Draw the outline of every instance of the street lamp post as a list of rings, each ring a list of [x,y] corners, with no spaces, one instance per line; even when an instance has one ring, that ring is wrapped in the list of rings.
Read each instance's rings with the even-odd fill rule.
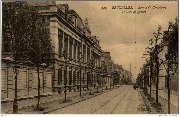
[[[7,64],[7,68],[6,66],[7,70],[7,85],[6,83],[7,87],[6,86],[7,90],[7,99],[9,97],[8,92],[8,88],[9,90],[8,86],[9,76],[8,77],[9,73],[9,68],[8,70],[9,66],[9,63],[13,61],[14,60],[10,57],[5,57],[4,60]]]
[[[66,95],[67,91],[67,65],[69,61],[68,60],[68,54],[65,52],[68,50],[64,50],[62,56],[64,57],[65,69],[65,73],[66,71],[64,78],[64,91],[65,97],[63,103],[66,103],[67,101],[67,93]]]
[[[15,92],[14,96],[13,109],[13,113],[16,114],[18,113],[18,108],[17,95],[17,75],[18,73],[17,68],[21,67],[19,65],[18,66],[16,62],[14,66],[12,67],[14,67],[15,79],[14,77],[15,81],[15,90],[14,94]]]
[[[65,69],[66,68],[65,72],[66,70],[65,77],[64,87],[65,89],[64,88],[65,98],[63,102],[66,103],[67,101],[67,66],[68,60],[65,60],[65,67],[66,65]]]

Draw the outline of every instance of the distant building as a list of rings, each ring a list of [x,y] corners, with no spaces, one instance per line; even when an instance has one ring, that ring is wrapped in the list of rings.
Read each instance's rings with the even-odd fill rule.
[[[101,65],[103,65],[107,66],[107,71],[108,75],[112,75],[111,74],[113,71],[113,62],[111,58],[110,52],[102,52],[101,57]]]
[[[132,73],[130,71],[126,70],[124,70],[124,83],[127,84],[131,83]]]
[[[107,71],[106,83],[109,85],[112,83],[112,79],[111,75],[113,71],[113,60],[112,62],[110,52],[106,52],[104,50],[101,54],[101,63],[102,69],[106,69]]]

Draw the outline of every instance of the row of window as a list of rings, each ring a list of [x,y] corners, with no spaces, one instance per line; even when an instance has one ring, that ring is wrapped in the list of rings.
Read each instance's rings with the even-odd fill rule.
[[[75,72],[77,71],[68,71],[68,72],[65,70],[62,71],[62,69],[58,69],[58,85],[67,84],[71,85],[74,84],[79,84],[80,82],[80,73],[79,71]],[[83,84],[87,84],[85,83],[88,79],[88,82],[92,83],[94,83],[92,82],[96,80],[95,75],[94,73],[92,77],[90,74],[90,72],[87,72],[87,74],[85,73],[83,73],[81,77],[81,81]],[[69,74],[69,77],[67,77],[68,75],[66,74]]]
[[[61,30],[59,28],[58,32],[59,46],[58,52],[59,50],[59,57],[65,57],[65,59],[73,60],[77,62],[80,62],[80,56],[81,52],[80,54],[81,51],[83,55],[82,57],[84,58],[82,59],[84,63],[85,62],[89,63],[90,61],[90,47],[87,47],[86,49],[86,45],[83,45],[81,49],[81,44],[81,43],[74,39],[70,36]],[[82,49],[84,51],[79,50]],[[63,48],[64,46],[64,50]]]

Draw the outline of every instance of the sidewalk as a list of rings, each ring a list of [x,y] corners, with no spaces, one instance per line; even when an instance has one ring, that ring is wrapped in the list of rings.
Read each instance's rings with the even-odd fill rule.
[[[19,101],[18,102],[18,109],[20,110],[24,108],[33,106],[35,107],[37,103],[37,98],[33,98],[31,99],[27,99]],[[52,102],[60,99],[64,99],[64,93],[59,94],[57,93],[50,96],[42,97],[40,99],[40,104],[42,104]],[[1,113],[10,114],[12,114],[13,108],[13,102],[7,102],[5,103],[1,103]],[[79,92],[67,92],[67,97],[73,97],[79,94]],[[84,93],[82,90],[82,94]]]
[[[90,98],[101,94],[105,92],[110,91],[110,89],[106,90],[105,91],[105,87],[103,91],[102,92],[102,88],[99,88],[99,93],[94,93],[98,90],[95,88],[91,91],[93,92],[92,94],[94,95],[89,95],[90,91],[89,90],[85,91],[82,90],[82,98],[79,97],[80,93],[79,91],[75,92],[67,92],[67,100],[70,100],[66,103],[63,103],[64,99],[64,93],[59,94],[55,94],[51,96],[43,97],[40,98],[40,107],[42,107],[45,109],[41,111],[35,111],[34,109],[36,106],[37,102],[37,98],[29,99],[18,101],[18,106],[19,114],[42,114],[47,113],[54,110],[61,108],[63,108],[72,104],[77,103],[79,102]],[[5,103],[2,103],[1,106],[1,113],[8,114],[12,114],[13,104],[13,102],[9,102]]]
[[[162,106],[161,107],[164,114],[168,114],[168,95],[167,91],[161,90],[159,90],[158,95],[158,100],[159,102]],[[178,114],[179,113],[178,108],[179,108],[178,103],[178,99],[179,101],[178,95],[176,95],[172,93],[170,95],[170,113],[173,114]],[[152,88],[152,96],[155,100],[156,98],[156,90],[153,86]],[[149,94],[149,91],[148,92]]]
[[[163,106],[161,106],[164,113],[164,114],[168,114],[168,102],[167,98],[163,97],[163,95],[159,95],[161,96],[158,96],[158,99],[159,103]],[[176,106],[172,101],[170,104],[170,113],[173,114],[177,114],[179,113],[178,109],[179,110],[178,108],[180,107]],[[152,94],[152,96],[155,100],[156,99],[156,95],[154,91]]]
[[[162,114],[154,108],[151,104],[151,103],[148,99],[148,97],[144,95],[144,93],[142,89],[139,90],[139,91],[142,97],[144,103],[148,112],[150,113],[148,114]]]
[[[178,95],[174,94],[171,90],[170,99],[171,104],[173,104],[173,105],[178,107],[178,99],[179,101]],[[158,95],[162,98],[166,100],[168,100],[168,92],[164,90],[159,90]],[[153,89],[152,93],[154,93],[155,95],[156,91],[155,87],[152,87],[152,91]]]

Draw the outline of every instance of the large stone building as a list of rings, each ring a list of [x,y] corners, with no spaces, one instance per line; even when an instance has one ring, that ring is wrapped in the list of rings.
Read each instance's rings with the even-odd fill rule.
[[[108,75],[112,75],[111,74],[113,71],[113,62],[111,58],[110,52],[107,52],[103,51],[101,55],[101,65],[103,65],[107,67],[107,71]]]
[[[99,45],[99,41],[96,36],[91,36],[91,32],[89,28],[88,19],[85,19],[84,23],[81,18],[74,10],[70,9],[69,8],[67,4],[62,4],[58,5],[56,4],[52,4],[54,5],[49,5],[49,10],[45,10],[39,11],[41,14],[48,15],[50,19],[49,18],[50,28],[50,32],[52,41],[52,45],[54,48],[54,70],[53,83],[53,87],[57,87],[54,89],[63,89],[66,78],[67,78],[67,85],[71,92],[71,88],[75,87],[80,85],[80,78],[81,80],[81,85],[88,88],[90,82],[87,81],[89,81],[93,82],[97,80],[97,76],[95,74],[99,73],[100,65],[100,57],[101,49]],[[88,67],[91,66],[93,67]]]
[[[64,85],[68,86],[67,90],[71,91],[75,91],[79,89],[80,83],[83,88],[87,88],[92,85],[96,83],[100,75],[101,61],[100,63],[101,49],[97,36],[92,36],[91,31],[89,27],[89,23],[87,18],[83,21],[76,11],[68,8],[70,7],[66,4],[57,4],[54,2],[33,2],[29,3],[39,9],[39,15],[44,15],[48,16],[48,20],[49,26],[51,43],[53,52],[53,56],[51,65],[47,68],[41,66],[40,74],[41,84],[41,94],[47,95],[53,93],[62,92],[64,89]],[[36,70],[34,66],[29,64],[23,63],[18,70],[19,71],[18,76],[18,98],[26,98],[33,97],[37,95],[37,74]],[[8,59],[9,57],[13,58],[12,53],[3,50],[2,53],[2,83],[1,87],[2,93],[2,100],[12,100],[14,91],[14,79],[13,70],[12,66],[13,66],[12,62]]]

